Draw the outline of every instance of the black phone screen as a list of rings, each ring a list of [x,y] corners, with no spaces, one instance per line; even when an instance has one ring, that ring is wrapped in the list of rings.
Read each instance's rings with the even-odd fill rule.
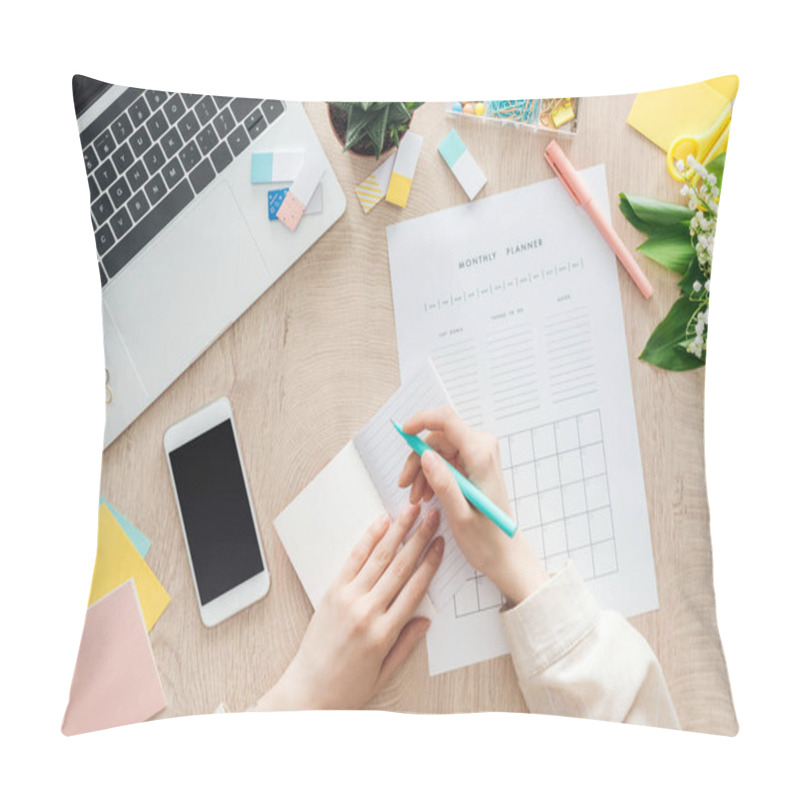
[[[257,538],[257,532],[251,514],[243,472],[240,464],[231,420],[226,420],[171,452],[169,457],[202,606],[264,570]]]

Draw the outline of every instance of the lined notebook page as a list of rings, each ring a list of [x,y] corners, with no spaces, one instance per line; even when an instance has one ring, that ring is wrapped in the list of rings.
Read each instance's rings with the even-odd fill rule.
[[[411,450],[394,428],[392,420],[402,425],[408,418],[419,411],[451,404],[447,392],[431,362],[427,360],[422,368],[413,375],[389,400],[354,438],[356,448],[387,511],[394,519],[408,502],[409,488],[400,489],[397,482],[403,465]],[[428,508],[437,507],[441,513],[439,533],[444,538],[445,546],[443,560],[429,588],[429,594],[437,610],[443,607],[462,586],[473,571],[454,539],[449,524],[438,499],[434,497],[430,503],[424,504],[422,515]]]

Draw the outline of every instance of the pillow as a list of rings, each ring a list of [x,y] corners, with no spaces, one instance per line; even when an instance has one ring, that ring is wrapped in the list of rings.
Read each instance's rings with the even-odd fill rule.
[[[388,425],[389,414],[425,411],[427,398],[452,407],[470,430],[488,429],[502,485],[480,484],[511,512],[516,569],[532,550],[544,577],[518,597],[471,553],[446,501],[441,508],[446,554],[419,610],[432,622],[411,626],[384,663],[393,669],[356,706],[414,712],[528,711],[651,724],[733,736],[737,725],[715,613],[703,446],[703,398],[711,264],[733,103],[739,84],[735,76],[631,96],[405,103],[305,103],[136,89],[74,76],[73,93],[88,181],[103,308],[106,414],[96,563],[63,731],[72,734],[171,716],[279,707],[272,687],[298,684],[297,654],[322,641],[308,621],[331,618],[328,588],[378,511],[400,518],[410,493],[397,485],[409,447]],[[343,707],[332,658],[321,649],[318,658],[330,668],[307,695]]]

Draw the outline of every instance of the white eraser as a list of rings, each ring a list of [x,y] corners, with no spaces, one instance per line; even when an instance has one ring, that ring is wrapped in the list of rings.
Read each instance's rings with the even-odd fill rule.
[[[401,140],[395,160],[386,194],[386,201],[401,207],[406,207],[413,177],[422,146],[423,138],[419,135],[408,131]]]
[[[269,151],[253,153],[251,157],[251,183],[257,184],[262,183],[285,182],[294,180],[305,160],[305,153],[301,151]]]
[[[277,213],[277,218],[292,231],[296,229],[318,186],[325,171],[325,163],[321,158],[313,156],[307,156],[288,193],[282,203]]]
[[[468,196],[471,201],[486,184],[487,179],[455,129],[453,129],[439,146],[438,150]]]
[[[295,176],[294,181],[290,189],[290,193],[294,195],[304,206],[307,206],[313,194],[320,182],[325,170],[325,163],[321,158],[307,154],[302,166]]]
[[[422,147],[423,137],[415,133],[408,131],[401,140],[397,153],[394,165],[392,172],[413,180],[414,173]]]

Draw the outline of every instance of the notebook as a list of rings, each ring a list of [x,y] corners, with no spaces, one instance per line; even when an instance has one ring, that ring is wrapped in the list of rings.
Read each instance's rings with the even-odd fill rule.
[[[393,419],[401,424],[413,414],[424,409],[451,405],[448,394],[432,363],[429,359],[381,408],[373,417],[274,521],[275,528],[314,609],[343,566],[347,557],[370,523],[385,511],[394,519],[408,501],[408,489],[400,489],[397,484],[402,466],[411,451],[392,426]],[[423,504],[423,513],[430,507],[439,507],[441,521],[438,533],[444,537],[445,545],[443,560],[429,588],[427,597],[417,613],[430,618],[453,597],[472,571],[454,539],[439,501],[435,498],[429,503]]]

